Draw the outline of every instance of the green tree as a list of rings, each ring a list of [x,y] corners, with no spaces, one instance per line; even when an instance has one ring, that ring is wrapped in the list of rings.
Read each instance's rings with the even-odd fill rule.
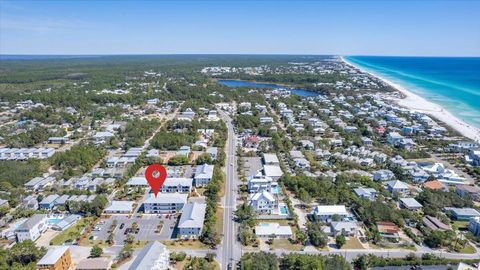
[[[94,245],[90,251],[90,257],[95,258],[100,257],[103,253],[103,252],[102,248],[97,245],[95,245],[95,247]]]
[[[344,244],[345,246],[346,240],[346,239],[344,235],[342,234],[340,234],[335,237],[335,241],[338,248],[341,248]]]

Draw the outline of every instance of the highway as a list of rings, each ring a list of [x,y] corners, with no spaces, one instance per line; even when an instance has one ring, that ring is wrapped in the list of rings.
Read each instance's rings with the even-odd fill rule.
[[[224,221],[222,242],[219,251],[219,256],[218,260],[221,265],[221,269],[227,269],[229,263],[234,263],[240,259],[240,250],[241,248],[236,240],[235,223],[233,219],[235,208],[236,210],[236,189],[237,185],[236,182],[237,178],[236,173],[236,138],[231,118],[221,110],[220,115],[227,125],[228,131],[228,137],[226,147],[226,156],[225,171],[226,175],[225,182],[225,195],[223,199],[224,213]]]

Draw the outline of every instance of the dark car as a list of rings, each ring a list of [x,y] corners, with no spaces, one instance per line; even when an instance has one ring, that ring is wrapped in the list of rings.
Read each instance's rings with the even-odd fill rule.
[[[122,223],[119,228],[122,229],[124,228],[125,225],[126,224]]]

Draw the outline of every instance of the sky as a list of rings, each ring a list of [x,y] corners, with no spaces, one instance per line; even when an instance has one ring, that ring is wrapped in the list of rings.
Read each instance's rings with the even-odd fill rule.
[[[26,1],[0,0],[0,54],[313,54],[424,56],[480,56],[480,1],[267,1],[126,1],[91,0],[49,1]]]

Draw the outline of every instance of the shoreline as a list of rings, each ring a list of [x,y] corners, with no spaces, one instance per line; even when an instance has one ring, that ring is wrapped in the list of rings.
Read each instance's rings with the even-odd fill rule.
[[[378,74],[370,72],[350,62],[342,56],[339,58],[346,64],[358,69],[363,72],[375,77],[389,85],[405,96],[401,99],[394,99],[395,103],[402,107],[419,112],[424,113],[438,120],[463,136],[472,140],[478,143],[480,142],[480,129],[459,119],[450,112],[441,106],[426,99],[414,93],[407,90],[399,84],[392,82]]]

